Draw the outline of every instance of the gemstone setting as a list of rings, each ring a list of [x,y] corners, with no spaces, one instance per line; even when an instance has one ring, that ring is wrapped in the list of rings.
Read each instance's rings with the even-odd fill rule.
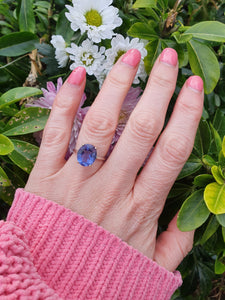
[[[93,164],[97,157],[97,151],[95,147],[93,145],[89,144],[84,144],[84,145],[80,147],[80,148],[77,152],[77,160],[79,164],[86,167],[87,166],[91,166]]]

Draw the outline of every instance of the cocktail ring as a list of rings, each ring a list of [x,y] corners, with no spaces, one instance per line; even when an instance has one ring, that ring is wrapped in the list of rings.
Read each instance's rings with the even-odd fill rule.
[[[77,160],[79,164],[86,167],[87,166],[91,166],[94,162],[96,159],[104,161],[106,159],[103,157],[98,157],[97,155],[97,151],[96,147],[90,144],[83,144],[77,151],[75,148],[74,152],[77,153]]]

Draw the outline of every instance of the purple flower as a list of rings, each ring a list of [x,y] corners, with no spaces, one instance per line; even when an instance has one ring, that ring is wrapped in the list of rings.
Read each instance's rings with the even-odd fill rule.
[[[53,82],[47,82],[47,90],[43,88],[42,87],[43,96],[37,100],[36,99],[33,103],[29,103],[25,106],[30,107],[39,107],[43,108],[52,109],[52,107],[54,100],[56,96],[63,84],[62,78],[58,78],[56,88]],[[76,141],[82,124],[84,118],[86,114],[89,109],[89,107],[87,107],[81,108],[86,100],[86,96],[84,92],[77,113],[75,117],[72,129],[70,142],[69,143],[69,147],[66,155],[67,159],[72,153],[76,145]],[[43,131],[40,131],[33,134],[37,142],[40,144],[42,139]]]
[[[131,87],[123,103],[120,113],[117,127],[115,133],[115,134],[112,140],[110,148],[107,154],[107,156],[109,156],[122,133],[131,114],[133,110],[138,102],[140,98],[140,94],[142,93],[142,89],[139,87],[133,88]]]

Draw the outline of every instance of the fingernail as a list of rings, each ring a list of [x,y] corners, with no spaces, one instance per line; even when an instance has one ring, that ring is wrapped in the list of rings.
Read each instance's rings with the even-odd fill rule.
[[[167,64],[171,66],[176,66],[177,64],[178,57],[177,53],[174,49],[170,48],[165,48],[167,49],[164,49],[160,56],[160,57],[159,61]]]
[[[187,82],[187,86],[193,90],[197,92],[202,92],[204,84],[203,83],[203,79],[202,81],[201,77],[197,76],[192,76],[188,78]]]
[[[124,63],[129,65],[133,67],[136,67],[139,63],[141,59],[141,55],[139,51],[136,49],[131,49],[127,51],[124,55],[121,61]]]
[[[74,69],[68,78],[67,82],[70,84],[76,85],[80,85],[83,81],[84,80],[86,75],[86,71],[85,68],[82,67],[78,67]]]

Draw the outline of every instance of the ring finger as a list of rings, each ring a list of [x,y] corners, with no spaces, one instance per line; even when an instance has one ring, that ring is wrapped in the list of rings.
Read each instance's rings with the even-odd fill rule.
[[[120,111],[123,101],[126,96],[133,81],[141,58],[141,55],[139,51],[135,49],[131,49],[119,59],[107,77],[97,97],[88,112],[83,122],[78,138],[75,153],[70,158],[65,167],[68,173],[71,169],[74,173],[74,164],[76,164],[76,174],[81,178],[88,178],[99,169],[103,162],[101,159],[96,159],[95,163],[86,168],[77,163],[77,151],[83,144],[90,144],[95,146],[97,150],[97,158],[104,158],[107,153],[111,143],[117,124]]]

